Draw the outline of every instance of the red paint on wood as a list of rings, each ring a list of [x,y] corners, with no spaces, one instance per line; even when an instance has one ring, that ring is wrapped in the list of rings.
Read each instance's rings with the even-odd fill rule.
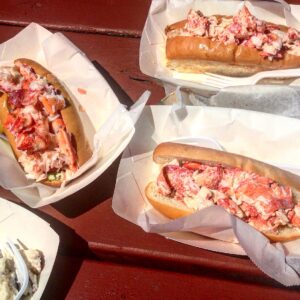
[[[59,0],[29,0],[25,1],[21,0],[13,1],[1,1],[0,18],[1,23],[25,25],[31,22],[35,22],[45,26],[55,29],[63,30],[64,29],[76,31],[106,32],[124,34],[131,34],[136,36],[140,35],[143,28],[151,1],[149,0],[129,0],[125,1],[121,0],[91,0],[87,1],[75,0],[64,0],[63,2]]]

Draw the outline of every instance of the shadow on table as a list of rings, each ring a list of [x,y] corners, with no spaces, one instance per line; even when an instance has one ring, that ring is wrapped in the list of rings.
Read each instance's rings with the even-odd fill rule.
[[[92,62],[94,66],[104,78],[108,83],[114,92],[121,103],[129,108],[134,103],[132,100],[119,84],[115,81],[107,71],[96,61],[92,61]]]
[[[114,189],[117,176],[118,169],[121,156],[119,156],[105,172],[88,185],[82,189],[75,193],[51,205],[55,209],[65,216],[69,218],[74,218],[90,210],[94,207],[106,200],[112,197]]]

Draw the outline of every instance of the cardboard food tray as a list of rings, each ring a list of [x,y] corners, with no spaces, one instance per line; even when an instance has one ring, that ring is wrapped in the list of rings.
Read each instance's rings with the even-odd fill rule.
[[[12,241],[18,243],[18,240],[30,249],[37,249],[43,252],[44,260],[44,267],[40,275],[38,289],[30,299],[35,300],[40,299],[49,279],[57,254],[59,242],[59,237],[50,226],[49,224],[32,213],[18,205],[17,205],[2,198],[0,198],[0,209],[1,213],[0,218],[0,241],[3,242],[9,237]]]

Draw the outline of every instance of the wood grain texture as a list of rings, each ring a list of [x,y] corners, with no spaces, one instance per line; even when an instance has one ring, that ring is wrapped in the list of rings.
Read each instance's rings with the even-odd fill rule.
[[[8,0],[1,2],[0,13],[0,24],[25,26],[32,22],[36,22],[48,28],[55,30],[59,30],[83,32],[95,32],[103,34],[138,37],[140,36],[146,19],[151,2],[151,0],[90,0],[86,1],[76,0],[64,0],[62,5],[61,0]],[[300,0],[287,0],[288,3],[295,4],[300,4]]]
[[[244,300],[248,299],[265,300],[271,300],[275,299],[288,300],[298,299],[299,295],[299,289],[295,288],[285,289],[280,289],[279,286],[257,285],[253,285],[246,282],[235,280],[228,280],[211,273],[203,272],[197,275],[186,273],[182,273],[174,271],[160,270],[152,268],[141,268],[138,266],[127,264],[117,264],[105,261],[98,261],[87,259],[80,261],[73,257],[58,256],[56,262],[58,267],[54,269],[44,295],[42,299],[69,299],[87,299],[91,300],[96,299],[106,300],[117,299],[141,299],[149,300],[156,299],[175,300],[183,299],[196,300],[203,299],[207,300],[214,299],[230,300],[235,299]],[[71,289],[68,289],[69,275],[72,281]],[[63,280],[57,280],[56,277],[63,278]],[[68,274],[68,269],[73,272]]]
[[[24,26],[32,22],[36,22],[46,27],[54,29],[84,32],[94,32],[119,35],[132,36],[140,36],[142,31],[151,1],[149,0],[129,0],[125,1],[121,0],[90,0],[86,1],[76,0],[66,0],[62,1],[58,0],[10,0],[1,2],[0,13],[0,24],[7,24]]]

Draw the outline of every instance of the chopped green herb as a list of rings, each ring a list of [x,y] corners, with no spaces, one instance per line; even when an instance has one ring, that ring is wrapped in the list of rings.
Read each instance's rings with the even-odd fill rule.
[[[47,177],[49,181],[52,181],[61,180],[62,176],[62,174],[60,173],[49,173]]]

